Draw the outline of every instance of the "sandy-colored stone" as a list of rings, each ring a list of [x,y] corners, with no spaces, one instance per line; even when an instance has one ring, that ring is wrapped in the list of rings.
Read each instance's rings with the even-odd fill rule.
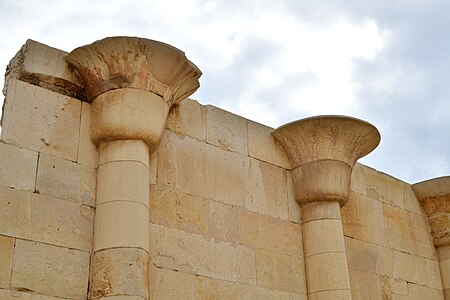
[[[92,142],[90,132],[92,124],[91,106],[92,105],[86,102],[82,102],[81,109],[80,131],[79,136],[78,151],[78,155],[77,162],[88,166],[96,168],[99,163],[99,153],[94,143]]]
[[[419,201],[418,200],[413,190],[412,186],[407,183],[405,183],[405,205],[407,210],[413,213],[420,215],[424,215],[424,212]]]
[[[206,105],[206,127],[207,125],[206,141],[211,144],[226,150],[239,153],[246,156],[248,155],[248,150],[247,120],[232,113],[210,105]]]
[[[60,300],[64,298],[50,296],[42,295],[30,292],[23,292],[12,290],[8,290],[0,289],[0,299],[5,300]]]
[[[301,222],[301,211],[299,203],[295,200],[294,191],[294,185],[291,173],[289,171],[287,174],[287,181],[288,187],[287,185],[288,193],[288,218],[290,222],[299,223]]]
[[[385,231],[383,215],[383,207],[381,202],[364,195],[352,192],[350,194],[349,200],[346,205],[342,209],[342,220],[344,235],[350,237],[360,240],[379,245],[385,245]]]
[[[450,289],[450,259],[445,259],[447,260],[440,261],[439,264],[442,281],[443,289],[448,290],[446,289]]]
[[[188,137],[181,137],[167,130],[158,151],[158,172],[157,185],[168,185],[189,194],[206,198],[210,198],[230,205],[243,206],[245,197],[245,157],[239,154],[223,150],[216,147],[198,141]]]
[[[364,168],[366,181],[367,194],[369,197],[400,208],[405,209],[405,183],[386,174],[379,172],[374,169],[366,167]]]
[[[410,282],[415,282],[415,274],[416,270],[415,263],[415,256],[410,254],[398,251],[393,251],[393,277],[403,279]]]
[[[351,238],[345,238],[346,247],[348,264],[349,268],[351,268],[362,271],[367,272],[382,274],[386,274],[386,268],[384,260],[383,249],[381,246],[376,245],[355,239]]]
[[[171,228],[154,224],[150,224],[150,254],[152,258],[152,264],[157,267],[161,268],[170,269],[182,272],[195,274],[209,276],[210,272],[210,242],[200,235],[194,234]]]
[[[139,203],[148,208],[149,206],[149,184],[148,180],[149,176],[149,171],[147,166],[140,162],[134,161],[113,161],[99,166],[97,178],[97,190],[96,205],[98,206],[104,203],[107,203],[115,201],[126,201]]]
[[[240,221],[241,241],[243,245],[253,248],[257,248],[297,257],[303,257],[303,250],[302,237],[300,225],[274,218],[249,212],[241,213]]]
[[[48,46],[29,39],[28,39],[13,59],[9,63],[5,76],[6,86],[10,80],[17,79],[54,91],[61,94],[80,99],[85,99],[83,84],[76,74],[69,67],[64,58],[68,53]]]
[[[150,287],[149,291],[150,295],[150,300],[169,300],[178,299],[195,300],[196,285],[195,276],[188,274],[160,268],[152,266],[150,272]]]
[[[308,295],[308,300],[327,300],[332,299],[341,300],[352,299],[351,296],[351,291],[349,290],[331,290],[327,291],[321,291],[313,293]]]
[[[209,299],[238,300],[243,299],[244,290],[244,286],[233,282],[224,281],[203,277],[197,277],[195,283],[195,299]]]
[[[140,249],[130,248],[119,248],[117,249],[110,249],[94,253],[91,265],[91,271],[89,299],[97,299],[106,296],[116,296],[118,295],[139,296],[146,300],[148,296],[148,284],[149,280],[148,265],[148,253]]]
[[[321,253],[336,252],[345,252],[345,246],[343,236],[342,224],[340,220],[326,219],[312,221],[302,224],[302,230],[304,245],[304,253],[305,257]]]
[[[79,138],[79,131],[81,107],[81,101],[20,81],[12,80],[8,85],[7,97],[5,101],[2,125],[2,140],[8,143],[16,145],[32,150],[50,154],[69,160],[76,161]]]
[[[13,260],[13,256],[15,239],[11,237],[3,236],[0,235],[0,288],[9,288],[11,276]]]
[[[253,249],[238,245],[236,246],[237,264],[237,281],[243,283],[252,285],[256,285],[257,281],[256,280],[256,259],[255,250]]]
[[[248,148],[249,156],[269,163],[286,169],[291,169],[291,166],[281,145],[273,136],[272,133],[274,129],[258,123],[248,120],[247,119],[248,131]]]
[[[294,257],[288,255],[284,255],[264,250],[256,249],[256,268],[258,285],[264,287],[275,290],[304,294],[306,294],[306,283],[304,262],[302,258]]]
[[[89,251],[92,249],[92,242],[94,211],[92,207],[28,192],[24,192],[0,186],[0,233],[25,239],[82,250]]]
[[[95,202],[96,184],[96,173],[94,168],[86,166],[45,154],[41,154],[39,158],[37,177],[36,188],[37,192],[41,194],[79,203],[94,206]]]
[[[287,179],[286,170],[255,159],[247,159],[246,184],[246,188],[245,207],[251,211],[284,219],[288,219],[287,202],[288,193],[287,190]]]
[[[344,252],[338,252],[336,253],[327,253],[319,254],[305,258],[306,272],[308,290],[308,294],[310,294],[321,291],[332,290],[350,290],[349,278],[347,268],[347,260]]]
[[[313,221],[324,219],[329,220],[341,220],[341,211],[339,203],[336,200],[331,202],[314,202],[306,203],[301,206],[302,219],[301,220],[303,225],[308,222]]]
[[[244,208],[227,205],[220,202],[214,201],[210,201],[209,204],[208,232],[208,235],[216,240],[221,240],[226,241],[237,242],[241,241],[240,220],[241,213],[245,212]]]
[[[210,275],[211,277],[229,281],[237,281],[237,260],[236,249],[235,245],[229,243],[223,242],[217,242],[211,239],[210,246],[210,251],[208,264],[210,269]]]
[[[366,188],[365,173],[364,168],[365,170],[365,166],[359,163],[356,163],[353,168],[351,178],[350,187],[350,191],[353,192],[363,195],[366,195],[367,190]]]
[[[122,247],[130,247],[139,248],[149,252],[149,227],[147,226],[149,218],[149,211],[147,207],[138,202],[120,201],[114,201],[97,205],[95,219],[94,251],[111,248]]]
[[[208,200],[203,198],[189,195],[169,187],[159,187],[155,185],[150,185],[150,222],[153,223],[184,230],[184,231],[205,234],[208,232]]]
[[[430,300],[440,300],[444,299],[444,296],[442,291],[438,290],[428,287],[415,284],[411,283],[408,283],[408,288],[409,292],[408,299],[413,300],[421,300],[425,299]]]
[[[109,37],[78,48],[69,53],[65,58],[78,72],[83,80],[89,100],[93,99],[98,95],[110,90],[122,88],[132,88],[138,90],[146,90],[158,95],[163,95],[165,100],[170,106],[188,97],[198,89],[199,85],[198,80],[202,72],[191,62],[186,57],[184,52],[170,45],[149,39],[134,37],[119,36],[117,37]]]
[[[167,121],[167,128],[174,132],[189,136],[196,139],[201,140],[206,140],[206,107],[197,102],[196,100],[187,99],[176,105],[173,106],[169,114]]]
[[[32,151],[15,146],[6,144],[0,142],[0,184],[22,190],[35,191],[36,173],[38,156],[37,152]]]
[[[149,150],[147,145],[141,140],[115,140],[110,142],[104,142],[99,146],[100,158],[99,164],[101,166],[107,163],[128,161],[129,162],[139,162],[148,168],[149,166]]]
[[[257,286],[252,286],[246,285],[244,292],[244,300],[287,300],[285,299],[294,300],[307,300],[307,294],[299,294],[291,293],[269,289]]]
[[[362,271],[349,268],[349,272],[350,280],[350,284],[352,288],[352,300],[357,300],[380,299],[389,299],[390,295],[382,295],[381,283],[377,274]],[[336,297],[332,299],[337,299]]]
[[[89,253],[87,252],[53,246],[45,244],[17,239],[15,244],[14,261],[11,284],[13,288],[18,290],[25,289],[34,291],[38,293],[47,295],[73,299],[85,299],[87,293],[89,270]]]

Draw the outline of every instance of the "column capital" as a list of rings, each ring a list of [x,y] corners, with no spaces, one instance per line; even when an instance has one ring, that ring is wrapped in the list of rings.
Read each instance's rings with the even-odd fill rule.
[[[157,148],[166,124],[168,113],[172,105],[181,101],[189,96],[197,90],[199,86],[198,80],[202,73],[195,65],[186,58],[184,52],[174,47],[164,43],[148,39],[133,37],[109,37],[75,49],[66,56],[66,60],[78,73],[84,84],[88,100],[92,105],[92,139],[97,145],[103,142],[122,139],[141,139],[147,143],[151,153]]]
[[[445,176],[423,181],[412,185],[413,190],[424,211],[428,218],[434,240],[434,243],[437,247],[450,245],[450,176]]]
[[[292,165],[292,172],[295,188],[295,198],[301,204],[319,201],[339,201],[342,207],[348,199],[351,173],[354,165],[358,159],[368,154],[378,146],[381,137],[377,129],[369,123],[359,119],[343,116],[317,116],[292,122],[277,128],[273,133],[274,137],[281,143]]]

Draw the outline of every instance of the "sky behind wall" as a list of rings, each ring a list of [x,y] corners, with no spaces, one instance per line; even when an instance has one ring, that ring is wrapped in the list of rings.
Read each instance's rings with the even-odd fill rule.
[[[54,0],[0,0],[0,66],[4,71],[7,64],[28,38],[66,51],[108,36],[127,35],[160,40],[181,49],[202,70],[201,87],[192,97],[203,104],[212,104],[269,126],[276,127],[296,119],[322,114],[342,114],[364,119],[375,125],[381,133],[382,139],[380,146],[360,162],[411,183],[440,176],[450,175],[450,1],[440,0],[368,0],[331,1],[267,0],[165,0],[109,1],[79,0],[74,1]]]

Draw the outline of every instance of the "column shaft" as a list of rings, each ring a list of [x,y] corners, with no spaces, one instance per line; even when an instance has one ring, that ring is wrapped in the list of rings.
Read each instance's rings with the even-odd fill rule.
[[[96,207],[94,238],[94,255],[92,265],[90,299],[99,299],[109,296],[116,296],[120,295],[133,296],[144,299],[148,299],[149,223],[149,187],[148,178],[149,150],[147,144],[140,140],[117,140],[100,144],[100,165],[98,169]]]
[[[304,248],[308,293],[308,299],[351,299],[351,295],[346,252],[342,226],[339,202],[310,202],[302,205],[302,229]]]
[[[437,248],[437,251],[439,263],[441,278],[442,281],[445,298],[446,300],[450,299],[450,246],[448,245],[444,245]]]

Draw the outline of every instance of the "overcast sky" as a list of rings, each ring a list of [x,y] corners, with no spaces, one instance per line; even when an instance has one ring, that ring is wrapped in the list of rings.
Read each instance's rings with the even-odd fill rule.
[[[181,49],[202,70],[201,87],[192,97],[204,104],[212,104],[274,128],[293,120],[320,114],[341,114],[361,118],[374,124],[381,132],[382,140],[380,146],[360,162],[411,183],[440,176],[450,175],[450,1],[428,0],[311,1],[295,0],[226,0],[222,1],[180,0],[137,1],[51,0],[0,0],[0,64],[3,69],[28,38],[69,52],[77,47],[108,36],[127,35],[160,40]]]

